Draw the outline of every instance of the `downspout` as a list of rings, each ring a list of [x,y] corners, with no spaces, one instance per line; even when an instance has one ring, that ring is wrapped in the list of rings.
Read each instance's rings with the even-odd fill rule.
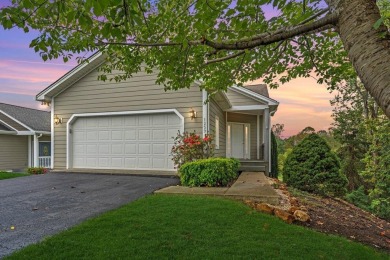
[[[273,116],[275,114],[276,110],[274,110],[269,113],[270,117],[269,115],[269,172],[271,172],[271,168],[272,162],[271,163],[272,158],[271,153],[272,142],[271,137],[272,128],[271,123],[271,116]]]

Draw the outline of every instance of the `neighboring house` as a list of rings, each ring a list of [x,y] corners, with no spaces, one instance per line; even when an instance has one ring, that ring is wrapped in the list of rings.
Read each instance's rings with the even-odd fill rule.
[[[122,82],[108,81],[99,81],[97,68],[105,62],[105,57],[100,52],[89,57],[89,62],[80,64],[37,95],[37,100],[51,103],[51,118],[63,123],[52,124],[52,169],[125,169],[170,171],[174,170],[170,155],[173,139],[179,131],[195,132],[201,134],[211,133],[215,136],[216,156],[222,156],[239,158],[245,163],[251,162],[255,168],[268,172],[270,156],[270,116],[274,114],[279,103],[269,97],[266,85],[256,85],[244,87],[230,87],[227,92],[220,92],[212,96],[209,103],[204,103],[208,98],[206,91],[200,91],[199,87],[201,83],[195,82],[191,88],[165,92],[162,86],[154,84],[158,74],[137,73],[132,78]]]
[[[28,167],[36,166],[47,167],[51,167],[51,141],[50,112],[42,111],[8,104],[0,103],[0,170],[13,170],[18,171],[23,170]]]

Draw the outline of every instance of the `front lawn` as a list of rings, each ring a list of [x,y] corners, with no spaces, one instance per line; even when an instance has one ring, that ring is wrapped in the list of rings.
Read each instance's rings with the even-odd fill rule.
[[[29,174],[23,173],[19,173],[5,172],[1,172],[0,170],[0,180],[7,179],[15,178],[18,177],[29,176]]]
[[[30,246],[12,255],[8,259],[230,259],[234,258],[241,259],[388,259],[388,255],[378,252],[371,248],[336,236],[322,234],[299,226],[286,224],[275,217],[258,213],[240,202],[214,197],[202,197],[159,195],[151,195],[85,222],[78,226],[47,239],[39,244]]]

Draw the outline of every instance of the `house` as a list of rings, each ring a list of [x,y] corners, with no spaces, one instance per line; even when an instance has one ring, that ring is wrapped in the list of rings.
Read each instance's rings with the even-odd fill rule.
[[[43,111],[2,103],[0,103],[0,171],[6,170],[8,171],[12,170],[17,171],[23,170],[28,167],[38,166],[43,167],[49,167],[51,164],[51,143],[50,112]]]
[[[89,62],[80,64],[60,78],[37,95],[36,100],[51,103],[52,131],[52,163],[51,168],[58,170],[97,169],[119,169],[173,171],[174,167],[170,157],[170,151],[173,144],[173,137],[180,131],[195,132],[201,134],[211,133],[215,136],[216,156],[222,156],[239,158],[253,168],[268,171],[270,156],[270,117],[275,113],[279,102],[269,98],[266,85],[256,85],[244,87],[231,87],[225,92],[219,92],[210,97],[210,102],[204,103],[209,98],[207,91],[200,91],[200,82],[194,82],[192,88],[165,92],[161,86],[155,84],[157,74],[137,73],[130,79],[119,82],[98,80],[98,69],[105,61],[104,55],[98,52],[89,58]],[[117,71],[107,77],[121,72]]]

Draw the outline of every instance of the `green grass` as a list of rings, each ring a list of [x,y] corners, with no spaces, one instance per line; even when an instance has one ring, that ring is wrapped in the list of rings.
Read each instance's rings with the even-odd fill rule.
[[[319,233],[299,226],[286,224],[275,217],[256,212],[240,202],[220,198],[161,195],[151,195],[93,219],[88,220],[77,226],[15,253],[6,259],[170,259],[302,259],[388,259],[388,255],[363,245],[349,241],[343,238]]]
[[[0,180],[7,179],[15,178],[18,177],[29,176],[29,174],[23,173],[18,173],[2,172],[0,170]]]

